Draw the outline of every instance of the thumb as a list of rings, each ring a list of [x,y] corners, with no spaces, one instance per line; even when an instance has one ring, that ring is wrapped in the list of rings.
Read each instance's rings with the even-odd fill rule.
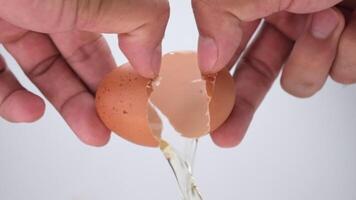
[[[141,0],[129,1],[107,0],[45,0],[41,1],[33,0],[0,0],[0,18],[22,28],[34,31],[46,33],[64,32],[66,31],[79,30],[104,33],[117,33],[119,36],[119,43],[121,48],[131,63],[141,75],[151,78],[158,74],[161,55],[160,46],[168,19],[169,15],[169,6],[167,0]]]
[[[319,11],[334,6],[343,0],[268,0],[270,1],[262,0],[192,0],[192,4],[197,24],[200,34],[198,49],[199,64],[203,73],[215,73],[224,67],[228,63],[238,47],[240,43],[243,32],[240,27],[240,21],[251,21],[259,19],[280,11],[287,11],[295,13],[309,13]]]

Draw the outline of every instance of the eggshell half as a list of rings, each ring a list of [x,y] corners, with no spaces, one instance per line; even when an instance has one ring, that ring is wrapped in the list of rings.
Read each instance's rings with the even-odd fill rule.
[[[103,79],[98,88],[96,95],[96,106],[99,116],[107,127],[125,139],[134,143],[141,145],[155,147],[159,145],[157,138],[160,138],[161,126],[161,121],[154,109],[148,104],[149,92],[147,85],[152,81],[138,75],[132,68],[131,65],[125,65],[115,69]],[[154,129],[152,130],[150,126],[150,119],[152,124],[154,124]]]

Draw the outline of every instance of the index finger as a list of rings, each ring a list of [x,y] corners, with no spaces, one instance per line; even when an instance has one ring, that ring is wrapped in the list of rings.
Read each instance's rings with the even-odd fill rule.
[[[200,66],[203,73],[214,73],[225,67],[231,59],[234,53],[240,44],[242,36],[241,26],[240,28],[241,21],[251,21],[265,17],[280,11],[286,11],[296,13],[307,13],[319,11],[333,6],[341,2],[343,0],[271,0],[269,1],[261,0],[192,0],[193,8],[200,36],[198,51],[199,61]]]
[[[28,0],[0,0],[0,17],[15,25],[28,30],[45,33],[51,33],[64,32],[76,30],[105,33],[117,33],[119,36],[119,43],[123,52],[136,70],[142,75],[151,78],[158,74],[161,56],[161,43],[165,30],[169,15],[169,6],[167,0],[144,0],[128,1],[106,0],[89,0],[85,1],[79,0],[48,0],[44,1]]]

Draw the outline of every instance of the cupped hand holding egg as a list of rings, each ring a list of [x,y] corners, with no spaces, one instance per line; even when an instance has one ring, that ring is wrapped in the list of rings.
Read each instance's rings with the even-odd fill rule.
[[[184,137],[193,138],[197,138],[207,134],[219,127],[228,117],[231,112],[234,105],[235,97],[235,92],[233,79],[228,70],[223,70],[216,74],[208,76],[202,75],[198,66],[196,53],[190,52],[168,53],[163,56],[161,70],[158,78],[154,80],[147,79],[137,74],[129,64],[124,65],[115,69],[103,79],[98,88],[96,96],[96,106],[98,114],[106,126],[124,139],[143,146],[155,147],[159,146],[162,129],[162,122],[156,110],[157,109],[168,118],[172,126]]]

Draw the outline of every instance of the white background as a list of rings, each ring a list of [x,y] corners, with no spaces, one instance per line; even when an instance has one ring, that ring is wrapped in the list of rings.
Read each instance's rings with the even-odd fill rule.
[[[237,148],[229,150],[220,149],[214,146],[208,136],[201,140],[196,163],[196,176],[201,190],[206,200],[233,200],[237,199],[246,200],[301,200],[356,200],[356,87],[339,85],[329,80],[324,90],[314,97],[307,100],[296,99],[284,93],[277,82],[258,111],[243,143]],[[158,150],[136,146],[113,135],[109,144],[102,148],[94,148],[81,144],[53,108],[47,102],[47,109],[44,117],[37,123],[14,125],[0,119],[0,200],[115,200],[119,199],[136,200],[146,199],[153,200],[180,199],[176,184],[169,167]],[[197,34],[189,1],[171,1],[172,13],[163,46],[165,52],[176,50],[196,50]],[[20,71],[15,63],[2,48],[0,50],[13,70],[25,86],[33,91],[38,92]],[[117,49],[115,37],[108,37],[118,64],[126,61]]]

